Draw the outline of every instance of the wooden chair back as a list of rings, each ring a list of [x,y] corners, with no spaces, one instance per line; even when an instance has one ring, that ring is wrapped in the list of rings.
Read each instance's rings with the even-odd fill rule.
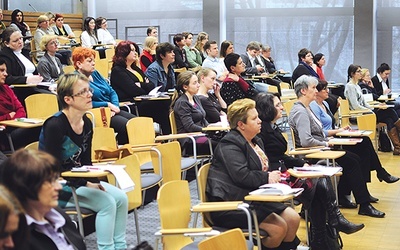
[[[37,141],[33,142],[29,144],[24,147],[25,149],[34,150],[38,150],[39,148],[39,143],[40,142]]]
[[[158,154],[151,150],[151,155],[154,171],[156,173],[162,175],[163,183],[167,183],[167,182],[181,179],[181,149],[180,145],[178,141],[171,142],[160,144],[154,147],[157,150],[161,153],[161,161],[162,171],[159,170],[159,163],[160,159]]]
[[[280,82],[280,85],[281,89],[290,89],[290,84],[285,82]]]
[[[94,108],[90,110],[87,112],[87,116],[91,119],[93,126],[94,127],[110,127],[111,117],[111,112],[110,108],[106,107],[103,108],[104,109],[105,117],[101,115],[102,111],[101,110],[102,108]]]
[[[171,134],[175,134],[179,133],[177,131],[176,121],[174,113],[174,111],[171,111],[169,115],[169,120],[171,128]]]
[[[247,250],[248,248],[245,237],[244,236],[242,232],[239,228],[235,228],[224,232],[218,235],[207,238],[201,241],[198,245],[198,249],[201,250],[218,250],[222,249],[239,250]]]
[[[63,70],[65,74],[72,73],[75,71],[75,67],[72,65],[67,65],[63,67]]]
[[[189,185],[187,181],[181,180],[177,180],[164,183],[160,188],[157,194],[157,201],[160,218],[161,229],[178,229],[187,228],[189,224],[191,216],[191,205],[190,198]],[[175,235],[171,236],[163,237],[163,243],[164,249],[180,249],[184,246],[189,244],[193,242],[190,237],[186,237],[182,235]],[[179,201],[175,198],[179,196]]]
[[[116,159],[104,159],[100,152],[96,154],[95,150],[104,149],[115,150],[118,148],[115,135],[114,129],[109,127],[94,127],[93,129],[92,146],[92,161],[109,160],[117,160],[117,156]]]
[[[282,103],[285,111],[288,117],[290,114],[290,112],[292,108],[293,107],[295,102],[297,102],[297,100],[295,99],[293,100],[289,100],[285,102]]]
[[[35,94],[28,96],[25,100],[25,104],[28,118],[40,118],[45,119],[53,115],[57,112],[59,111],[59,109],[57,97],[55,94],[47,94],[41,93],[39,94]]]
[[[349,119],[350,115],[350,110],[349,103],[347,99],[341,99],[340,101],[340,105],[338,110],[339,114],[339,123],[341,127],[343,127],[351,124]]]
[[[133,145],[144,144],[149,144],[154,143],[155,139],[155,134],[153,122],[153,119],[149,117],[136,117],[129,120],[126,125],[127,129],[128,138],[129,144]]]
[[[208,175],[209,170],[211,166],[211,163],[206,163],[208,164],[205,164],[200,168],[198,172],[197,183],[199,195],[200,202],[204,202],[203,203],[208,201],[206,195],[206,187]],[[210,222],[211,222],[211,218],[209,213],[205,212],[202,213],[203,221],[203,226],[205,227],[212,226]]]
[[[108,72],[109,67],[109,63],[107,58],[100,59],[100,55],[98,50],[95,50],[96,55],[95,58],[95,68],[103,77],[107,79],[109,76],[109,70]]]

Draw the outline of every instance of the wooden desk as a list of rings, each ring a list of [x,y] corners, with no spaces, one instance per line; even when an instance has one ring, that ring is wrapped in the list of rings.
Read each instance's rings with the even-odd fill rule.
[[[381,109],[394,108],[394,105],[382,104],[374,104],[376,105],[372,105],[370,106],[376,109]]]
[[[266,202],[283,202],[294,199],[294,195],[248,195],[243,198],[247,201],[251,201]]]
[[[26,128],[24,129],[40,127],[43,125],[44,121],[45,120],[38,119],[34,119],[38,121],[38,123],[31,123],[15,120],[10,120],[0,121],[0,125],[2,125],[6,126],[5,131],[9,144],[11,152],[15,152],[15,150],[11,135],[11,132],[7,129],[7,125],[8,127],[19,128]]]
[[[394,98],[393,94],[391,98],[388,98],[388,95],[382,95],[376,100],[381,101],[386,101],[384,102],[389,101],[394,101],[395,100],[395,96]]]
[[[296,149],[289,151],[288,154],[291,155],[296,156],[301,155],[305,155],[313,153],[316,153],[321,151],[322,147],[321,148],[317,148],[303,149],[300,150]]]
[[[203,133],[204,132],[213,131],[223,131],[230,130],[230,127],[228,126],[208,126],[210,127],[206,127],[202,128]]]
[[[332,89],[334,88],[338,88],[343,87],[346,85],[343,83],[328,83],[327,87],[329,88],[333,88]]]
[[[170,96],[153,97],[151,96],[138,96],[133,99],[136,101],[155,101],[170,100]]]
[[[356,137],[367,136],[371,135],[373,132],[369,130],[345,130],[336,134],[336,136],[352,137]]]
[[[306,158],[324,159],[334,160],[341,157],[342,156],[346,154],[346,152],[344,151],[321,151],[319,152],[306,155]]]
[[[362,138],[333,138],[328,141],[328,143],[331,145],[356,145],[358,143],[362,142]]]
[[[61,175],[62,177],[71,178],[101,178],[105,177],[109,174],[111,174],[111,173],[106,171],[100,170],[91,170],[87,172],[74,172],[70,171],[62,172]]]
[[[321,172],[301,171],[297,171],[293,169],[289,169],[287,170],[291,176],[298,178],[315,178],[324,177],[327,175],[325,175]],[[339,172],[334,175],[335,176],[341,176],[342,174],[342,172]]]

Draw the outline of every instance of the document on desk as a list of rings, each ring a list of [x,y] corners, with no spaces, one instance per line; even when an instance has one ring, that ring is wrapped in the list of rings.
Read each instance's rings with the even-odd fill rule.
[[[328,143],[333,144],[343,144],[352,143],[356,144],[357,143],[361,143],[363,139],[361,138],[332,138],[330,139],[329,139]]]
[[[328,167],[320,165],[311,165],[313,166],[295,167],[294,166],[293,170],[299,173],[316,173],[314,174],[320,173],[325,176],[332,176],[342,171],[342,168],[340,167]]]
[[[17,121],[26,123],[37,124],[43,123],[44,121],[43,119],[31,118],[16,118],[18,119],[14,119]]]
[[[105,171],[108,171],[112,173],[116,179],[117,182],[120,189],[126,192],[132,191],[134,189],[135,185],[134,183],[128,174],[125,170],[125,165],[103,165],[105,166],[99,165],[95,166]]]
[[[249,193],[251,195],[269,195],[273,196],[286,195],[293,195],[296,197],[301,194],[304,190],[303,188],[291,188],[289,185],[281,183],[275,183],[271,184],[265,184],[261,186],[260,187],[260,188]]]

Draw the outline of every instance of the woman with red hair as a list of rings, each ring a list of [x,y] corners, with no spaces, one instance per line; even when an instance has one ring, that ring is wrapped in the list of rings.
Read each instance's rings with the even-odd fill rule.
[[[154,85],[150,83],[148,79],[143,72],[138,66],[138,54],[137,45],[130,41],[121,41],[117,46],[115,50],[115,54],[113,58],[113,65],[111,73],[110,82],[117,94],[120,102],[125,101],[132,101],[135,96],[143,95],[148,94],[154,86]]]
[[[127,111],[120,110],[118,96],[114,89],[109,85],[107,81],[95,68],[95,51],[89,48],[79,47],[73,51],[72,58],[75,69],[89,78],[90,86],[93,90],[92,104],[93,108],[104,107],[109,107],[111,110],[111,119],[110,126],[118,133],[117,137],[118,143],[122,145],[128,143],[126,127],[127,120],[136,117]]]

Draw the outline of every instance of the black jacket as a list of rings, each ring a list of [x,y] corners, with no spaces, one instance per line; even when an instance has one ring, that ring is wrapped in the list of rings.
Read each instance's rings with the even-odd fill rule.
[[[72,245],[74,249],[81,250],[85,250],[86,246],[77,228],[70,218],[62,209],[58,207],[54,209],[61,214],[65,219],[66,223],[61,229],[61,231],[64,235],[68,243]],[[35,230],[33,223],[29,228],[30,234],[29,244],[30,246],[29,250],[58,250],[57,247],[51,239],[47,236]]]
[[[377,76],[375,74],[375,76],[371,78],[371,80],[373,84],[376,91],[377,95],[383,95],[383,90],[382,85]],[[390,87],[389,81],[387,78],[386,83],[389,89]]]
[[[27,78],[25,75],[25,67],[23,64],[13,52],[10,48],[6,47],[4,47],[0,52],[0,57],[4,59],[6,63],[8,76],[7,76],[6,80],[6,84],[11,85],[9,84],[14,84],[18,83],[21,84],[25,84],[27,80]],[[22,49],[22,54],[27,58],[30,60],[29,51],[25,49]],[[34,74],[37,74],[37,70],[35,70]]]
[[[288,144],[286,140],[283,136],[281,132],[278,128],[274,130],[268,122],[262,121],[262,127],[261,132],[258,136],[262,139],[264,146],[264,150],[268,157],[269,161],[270,171],[277,170],[280,166],[279,160],[282,160],[287,168],[292,168],[295,166],[303,166],[305,162],[301,159],[292,157],[285,154]]]
[[[237,130],[233,129],[224,137],[223,137],[214,151],[214,157],[209,172],[207,181],[206,192],[208,197],[212,196],[225,201],[235,201],[244,200],[244,197],[257,188],[262,185],[268,183],[268,172],[262,171],[262,165],[258,156],[242,135]],[[255,143],[262,149],[264,148],[261,138],[255,137],[252,142]]]

